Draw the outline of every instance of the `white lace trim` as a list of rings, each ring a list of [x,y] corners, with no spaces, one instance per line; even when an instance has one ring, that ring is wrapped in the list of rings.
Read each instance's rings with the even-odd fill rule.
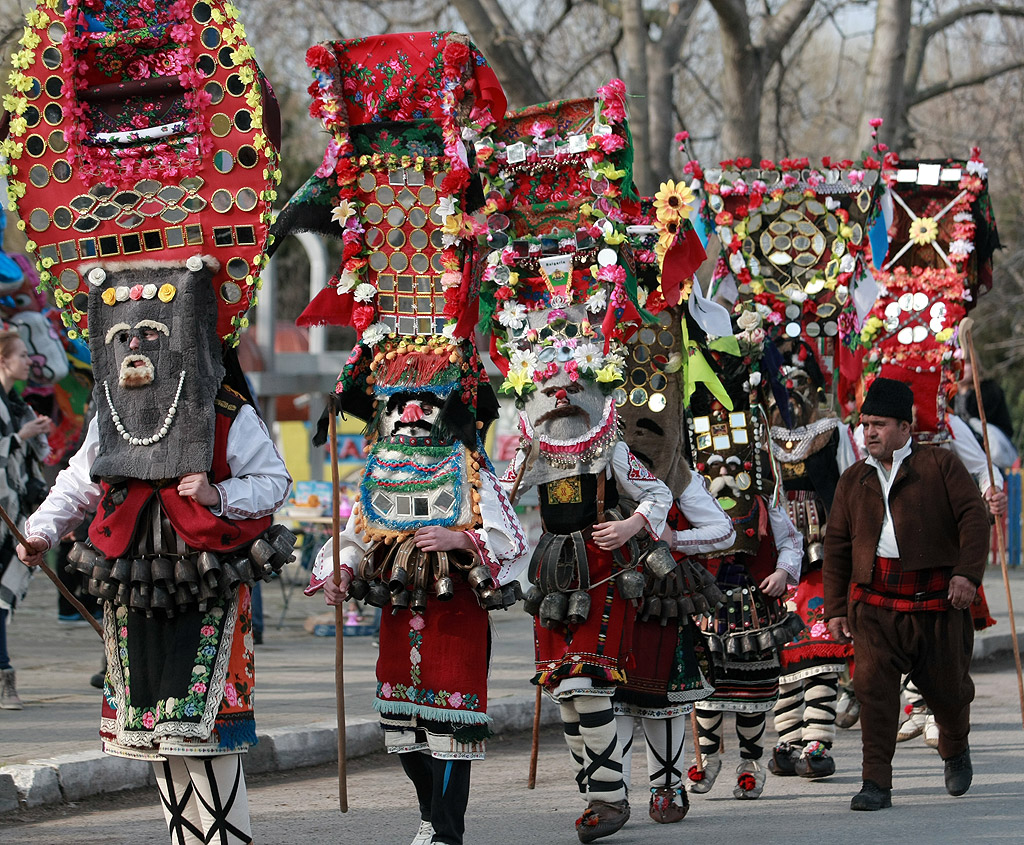
[[[770,427],[771,449],[773,454],[780,462],[789,463],[803,460],[809,456],[815,439],[826,432],[830,432],[838,427],[840,421],[836,418],[829,417],[795,429],[790,429],[780,426],[774,426]],[[780,444],[782,442],[792,442],[796,445],[794,449],[786,450]]]

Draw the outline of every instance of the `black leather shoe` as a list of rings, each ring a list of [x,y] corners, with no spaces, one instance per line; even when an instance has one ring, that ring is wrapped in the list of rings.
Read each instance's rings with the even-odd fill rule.
[[[944,767],[945,785],[948,793],[952,796],[961,796],[967,792],[972,784],[973,772],[969,749],[965,749],[962,753],[944,761]]]
[[[851,810],[874,811],[891,807],[891,790],[882,788],[872,780],[863,780],[861,791],[851,799]]]
[[[791,776],[796,774],[795,766],[800,757],[801,749],[787,742],[782,742],[773,749],[772,758],[768,764],[769,771],[778,776]]]

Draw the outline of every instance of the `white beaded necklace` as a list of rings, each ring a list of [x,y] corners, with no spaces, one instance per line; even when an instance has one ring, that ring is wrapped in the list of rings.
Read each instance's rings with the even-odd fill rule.
[[[113,405],[107,380],[103,382],[106,399],[111,415],[111,419],[116,429],[123,439],[132,445],[154,445],[166,436],[175,417],[185,377],[187,371],[181,371],[176,394],[168,410],[166,417],[157,433],[149,437],[142,438],[134,436],[126,430],[117,411]]]

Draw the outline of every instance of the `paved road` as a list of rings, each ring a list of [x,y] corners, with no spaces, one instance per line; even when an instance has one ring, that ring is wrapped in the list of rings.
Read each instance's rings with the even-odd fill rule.
[[[660,827],[647,818],[639,789],[633,821],[610,841],[622,845],[678,842],[691,837],[703,845],[718,845],[822,842],[831,845],[895,841],[903,843],[1024,843],[1024,731],[1021,727],[1012,661],[1004,659],[976,665],[977,698],[974,711],[973,754],[976,772],[974,786],[965,798],[951,799],[943,790],[941,760],[918,739],[898,747],[893,809],[873,814],[849,812],[849,798],[859,787],[859,731],[841,731],[836,753],[840,771],[826,781],[770,778],[762,799],[750,803],[732,800],[728,761],[737,755],[732,741],[723,777],[708,796],[694,797],[690,816],[679,826]],[[395,759],[380,755],[350,762],[350,812],[343,816],[337,810],[337,784],[333,766],[251,778],[250,789],[257,844],[266,845],[345,843],[403,845],[410,840],[418,822],[411,790]],[[466,842],[470,845],[515,845],[576,842],[573,824],[583,805],[570,788],[570,769],[560,736],[552,731],[543,736],[537,790],[525,789],[529,742],[524,734],[491,743],[487,760],[475,765]],[[99,797],[77,805],[22,812],[4,818],[0,831],[2,845],[164,845],[167,840],[152,790]],[[643,783],[644,761],[639,754],[634,761],[634,782]]]

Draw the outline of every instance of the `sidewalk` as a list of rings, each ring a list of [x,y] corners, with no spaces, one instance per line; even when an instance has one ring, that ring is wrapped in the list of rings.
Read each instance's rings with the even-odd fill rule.
[[[44,577],[35,576],[27,600],[8,627],[9,648],[25,710],[0,712],[0,813],[26,806],[81,800],[89,795],[146,786],[150,777],[149,764],[109,757],[98,751],[99,692],[88,685],[89,677],[100,668],[100,640],[90,627],[67,628],[56,622],[56,591]],[[326,611],[322,598],[307,599],[295,585],[281,628],[276,628],[285,605],[280,583],[264,585],[265,624],[264,644],[256,647],[257,685],[256,709],[260,743],[246,755],[247,772],[281,771],[335,760],[337,748],[334,673],[335,639],[308,635],[302,626],[307,617]],[[532,620],[518,608],[492,614],[494,643],[488,705],[496,733],[530,729],[535,691],[528,681],[532,671]],[[375,752],[383,747],[375,714],[371,707],[377,651],[369,637],[345,637],[347,751],[349,758]],[[976,660],[1011,649],[1006,596],[998,567],[991,567],[986,576],[988,602],[998,624],[977,636],[975,647]],[[1011,571],[1010,578],[1019,629],[1024,629],[1024,571]],[[556,709],[546,704],[543,712],[545,724],[557,721]],[[289,576],[305,577],[296,567]]]

